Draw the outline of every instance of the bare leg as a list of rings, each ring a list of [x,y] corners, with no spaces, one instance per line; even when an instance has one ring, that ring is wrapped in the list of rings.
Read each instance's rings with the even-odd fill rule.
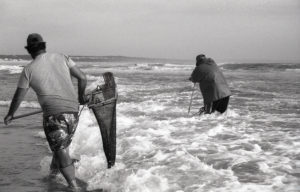
[[[54,152],[53,155],[50,167],[50,175],[55,175],[59,173],[59,163],[55,154]]]
[[[73,164],[73,160],[70,157],[69,153],[69,149],[67,148],[55,152],[55,158],[56,156],[59,163],[59,168],[62,174],[68,183],[70,188],[77,188],[77,184],[75,178],[75,169]]]

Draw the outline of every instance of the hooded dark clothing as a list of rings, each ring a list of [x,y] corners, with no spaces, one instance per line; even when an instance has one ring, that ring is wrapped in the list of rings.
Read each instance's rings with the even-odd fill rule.
[[[226,81],[222,73],[219,69],[216,63],[211,59],[206,59],[206,61],[200,64],[197,64],[197,66],[192,73],[191,78],[191,79],[194,83],[197,82],[199,83],[200,89],[204,100],[204,104],[212,103],[213,102],[229,96],[231,95],[231,93],[228,86]]]

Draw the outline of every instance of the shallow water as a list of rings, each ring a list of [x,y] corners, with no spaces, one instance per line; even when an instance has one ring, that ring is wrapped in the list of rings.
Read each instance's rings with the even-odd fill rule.
[[[233,94],[230,100],[229,109],[224,115],[217,114],[198,116],[187,115],[187,112],[193,84],[187,81],[194,65],[188,64],[106,63],[77,63],[88,75],[90,90],[102,81],[99,77],[104,72],[109,71],[114,72],[118,86],[119,98],[117,109],[117,162],[114,168],[107,170],[105,158],[103,153],[100,132],[92,112],[84,108],[70,151],[72,156],[81,160],[76,165],[76,173],[78,178],[89,190],[104,189],[108,191],[145,192],[180,191],[189,192],[250,192],[254,191],[279,192],[297,192],[300,187],[300,112],[299,108],[300,92],[299,65],[289,64],[273,65],[269,64],[253,65],[247,64],[221,65]],[[51,156],[41,126],[40,114],[15,121],[6,129],[1,123],[0,136],[1,163],[0,182],[0,191],[51,191],[64,190],[65,182],[60,175],[52,181],[48,179]],[[1,87],[0,112],[3,118],[8,108],[9,99],[13,94],[19,73],[16,67],[0,68],[1,78]],[[26,97],[26,101],[18,113],[32,111],[38,107],[34,93],[30,92]],[[196,113],[202,103],[198,86],[196,88],[191,113]],[[49,187],[53,184],[58,185],[57,189]]]

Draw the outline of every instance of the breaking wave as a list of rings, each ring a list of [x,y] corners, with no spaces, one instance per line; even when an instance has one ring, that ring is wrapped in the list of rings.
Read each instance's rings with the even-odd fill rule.
[[[23,69],[23,68],[22,66],[14,65],[0,65],[0,70],[5,71],[7,71],[11,74],[21,73]]]

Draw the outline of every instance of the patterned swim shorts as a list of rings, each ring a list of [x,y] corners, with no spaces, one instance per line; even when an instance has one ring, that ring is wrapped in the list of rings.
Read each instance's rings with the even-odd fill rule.
[[[72,138],[76,130],[76,128],[78,124],[78,113],[64,113],[57,115],[53,115],[46,117],[44,117],[43,124],[45,134],[50,147],[52,151],[59,151],[59,150],[67,148],[70,144],[72,140]]]

